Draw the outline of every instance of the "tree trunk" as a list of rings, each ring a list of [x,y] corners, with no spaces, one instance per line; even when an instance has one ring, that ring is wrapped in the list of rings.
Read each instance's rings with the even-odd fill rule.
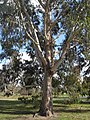
[[[53,112],[53,108],[52,95],[52,74],[51,76],[50,71],[51,70],[47,69],[45,70],[45,74],[42,87],[42,98],[40,108],[40,115],[45,116],[52,116]]]

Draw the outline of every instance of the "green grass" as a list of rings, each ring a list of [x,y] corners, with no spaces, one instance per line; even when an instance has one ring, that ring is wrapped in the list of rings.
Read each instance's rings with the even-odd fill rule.
[[[74,104],[68,105],[60,104],[58,105],[59,104],[55,105],[54,110],[58,117],[54,119],[57,120],[89,120],[90,118],[90,104]]]
[[[90,118],[90,104],[86,103],[82,104],[65,104],[65,100],[69,99],[67,98],[60,97],[58,98],[54,98],[53,102],[54,106],[54,111],[56,115],[57,116],[49,119],[51,120],[89,120]],[[28,104],[25,104],[20,101],[17,100],[17,97],[14,97],[14,99],[11,97],[7,99],[6,96],[5,98],[2,98],[2,101],[0,97],[0,120],[13,120],[13,119],[17,120],[18,118],[22,118],[19,120],[23,120],[23,116],[25,117],[29,117],[33,116],[33,113],[38,111],[38,109],[34,108],[33,109],[33,105],[30,99],[28,102]]]
[[[59,116],[54,120],[90,120],[90,116],[89,113],[67,113],[63,112],[59,114]]]
[[[81,104],[77,103],[79,104],[71,104],[65,101],[69,100],[68,99],[68,97],[64,98],[66,97],[61,97],[59,98],[54,98],[54,102],[53,100],[54,106],[54,110],[57,115],[57,118],[54,118],[54,120],[90,120],[90,105],[87,101],[86,102],[84,98],[84,102]],[[66,105],[65,103],[66,103],[67,103]]]
[[[6,97],[2,97],[2,100],[0,97],[0,120],[13,120],[15,118],[19,118],[23,116],[24,115],[28,116],[29,115],[33,115],[34,112],[37,112],[37,109],[33,108],[33,105],[31,100],[26,101],[29,103],[27,104],[26,104],[22,102],[17,99],[15,99],[17,97],[14,97],[14,99],[12,97],[8,98]]]

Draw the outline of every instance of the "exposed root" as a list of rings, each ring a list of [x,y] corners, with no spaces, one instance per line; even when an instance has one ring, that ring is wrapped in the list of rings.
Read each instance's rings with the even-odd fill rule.
[[[38,117],[39,116],[39,112],[37,112],[33,114],[33,117]]]

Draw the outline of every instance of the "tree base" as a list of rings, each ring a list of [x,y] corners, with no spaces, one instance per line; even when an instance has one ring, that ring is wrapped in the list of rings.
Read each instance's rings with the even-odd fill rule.
[[[51,111],[48,110],[43,112],[41,109],[38,113],[40,116],[51,117],[54,115]]]
[[[37,117],[41,116],[46,117],[51,117],[55,115],[50,112],[52,111],[47,111],[46,114],[39,111],[39,112],[33,114],[33,117]]]

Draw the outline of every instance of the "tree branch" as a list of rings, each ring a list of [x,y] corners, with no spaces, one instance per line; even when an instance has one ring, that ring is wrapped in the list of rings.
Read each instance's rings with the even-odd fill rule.
[[[64,33],[63,31],[60,31],[54,40],[56,41],[60,36],[61,34],[65,34]]]
[[[49,14],[49,4],[50,0],[47,0],[46,3],[45,10],[44,23],[44,29],[45,39],[49,38],[48,37],[47,35],[48,29],[48,21],[50,21]]]
[[[38,0],[39,3],[44,10],[45,10],[45,6],[43,4],[41,0]]]
[[[54,71],[55,72],[62,62],[62,61],[66,54],[68,49],[70,48],[70,42],[73,38],[73,33],[75,30],[75,25],[72,29],[71,33],[66,41],[65,46],[61,49],[63,50],[61,55],[59,59],[55,62],[54,67],[53,66],[52,71]]]
[[[46,62],[42,51],[40,46],[39,39],[37,35],[37,31],[32,22],[30,19],[30,17],[25,7],[24,2],[23,0],[19,0],[20,6],[18,6],[20,10],[21,8],[21,11],[24,11],[22,12],[24,13],[21,12],[22,20],[23,21],[23,13],[26,15],[26,16],[28,20],[28,22],[30,34],[27,30],[26,33],[34,45],[35,49],[35,52],[38,54],[37,57],[38,58],[40,63],[42,63],[42,66],[45,66],[46,64]],[[26,31],[26,27],[24,23],[23,23],[24,27],[24,28]],[[15,2],[17,2],[19,1],[15,0]],[[33,38],[32,36],[33,34]]]

